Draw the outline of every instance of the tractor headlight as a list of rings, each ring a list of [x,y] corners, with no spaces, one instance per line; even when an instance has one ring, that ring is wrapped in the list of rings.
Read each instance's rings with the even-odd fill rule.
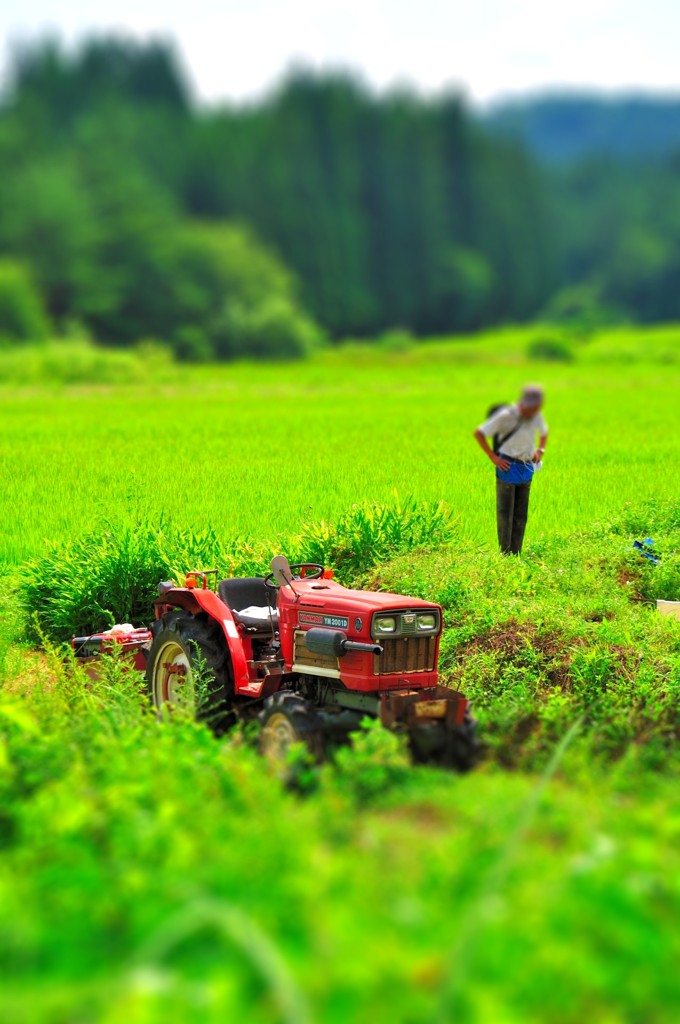
[[[383,616],[379,617],[376,617],[373,622],[373,631],[374,635],[384,635],[396,633],[397,628],[397,619],[393,616]]]
[[[440,616],[438,610],[428,611],[405,610],[395,612],[391,614],[378,613],[373,617],[371,634],[374,639],[390,636],[406,638],[417,635],[434,636],[440,631]]]

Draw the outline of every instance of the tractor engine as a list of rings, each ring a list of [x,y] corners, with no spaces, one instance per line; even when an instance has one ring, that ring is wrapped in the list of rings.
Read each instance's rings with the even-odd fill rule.
[[[281,655],[292,688],[312,706],[326,736],[339,740],[358,727],[364,715],[377,715],[385,726],[407,733],[413,753],[421,760],[436,760],[460,768],[470,767],[477,755],[477,744],[466,698],[458,692],[439,685],[437,669],[442,622],[442,608],[435,603],[394,594],[349,590],[336,582],[325,573],[316,578],[289,578],[284,564],[280,574],[274,573],[280,585],[277,602]]]
[[[329,578],[309,582],[302,580],[280,590],[278,599],[279,627],[282,657],[290,671],[341,681],[344,687],[359,692],[369,692],[433,686],[437,684],[437,662],[442,624],[441,609],[438,605],[388,594],[350,591]]]

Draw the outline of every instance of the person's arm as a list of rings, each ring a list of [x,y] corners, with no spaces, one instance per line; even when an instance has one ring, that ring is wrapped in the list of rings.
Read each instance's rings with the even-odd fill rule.
[[[502,471],[507,471],[510,467],[510,463],[493,452],[482,430],[478,429],[474,431],[474,436],[481,448],[494,464],[498,468]]]
[[[533,462],[536,463],[541,461],[543,457],[547,443],[548,436],[547,432],[540,435],[539,440],[539,445],[534,453],[533,458]]]

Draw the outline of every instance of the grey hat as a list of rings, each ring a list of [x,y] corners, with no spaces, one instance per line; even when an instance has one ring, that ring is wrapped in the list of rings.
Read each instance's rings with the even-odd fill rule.
[[[544,390],[540,385],[532,384],[525,386],[522,390],[520,397],[520,403],[530,407],[538,407],[544,402]]]

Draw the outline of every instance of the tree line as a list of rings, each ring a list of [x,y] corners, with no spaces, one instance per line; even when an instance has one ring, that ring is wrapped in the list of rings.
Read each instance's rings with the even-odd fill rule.
[[[163,339],[185,358],[229,358],[240,355],[298,355],[324,337],[369,337],[394,326],[433,336],[542,315],[569,316],[587,306],[609,309],[612,315],[648,318],[675,316],[680,296],[674,288],[680,197],[672,159],[657,162],[640,176],[614,161],[587,162],[568,169],[543,167],[519,141],[483,127],[455,94],[425,99],[397,90],[378,97],[350,76],[294,74],[273,94],[255,104],[205,109],[195,105],[170,46],[103,38],[83,43],[74,54],[49,41],[15,52],[0,108],[0,336],[83,330],[108,343],[129,344],[145,338]]]

